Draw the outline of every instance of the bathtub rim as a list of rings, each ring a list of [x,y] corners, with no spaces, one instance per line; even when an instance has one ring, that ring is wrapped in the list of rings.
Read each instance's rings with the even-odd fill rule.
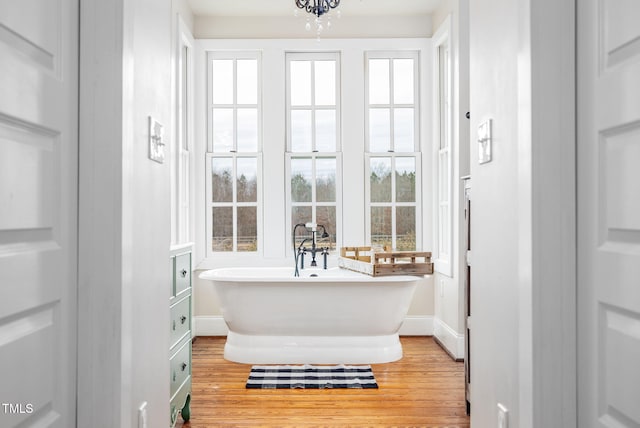
[[[303,281],[326,282],[404,282],[419,281],[424,276],[399,275],[377,276],[372,276],[365,274],[338,267],[333,267],[328,269],[314,268],[308,268],[301,271],[301,276],[296,278],[293,274],[295,269],[287,266],[282,266],[278,267],[223,267],[204,271],[200,273],[199,278],[212,281],[229,282],[298,282]],[[246,273],[247,269],[252,269],[269,272],[274,272],[280,270],[291,274],[286,276],[281,275],[277,276],[267,275],[263,276],[237,275],[237,273]],[[317,277],[309,277],[307,273],[314,273],[318,275]],[[340,271],[340,275],[332,275]],[[329,275],[323,275],[323,273],[329,273]]]

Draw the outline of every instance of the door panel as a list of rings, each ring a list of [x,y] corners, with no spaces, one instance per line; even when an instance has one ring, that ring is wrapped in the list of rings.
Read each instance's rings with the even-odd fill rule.
[[[0,427],[75,427],[76,374],[77,212],[77,172],[78,0],[1,0],[0,5],[0,366],[4,370],[0,385]]]
[[[640,408],[637,404],[640,396],[640,267],[640,188],[636,172],[640,163],[640,45],[640,3],[634,0],[586,0],[578,2],[578,259],[578,427],[640,427]]]

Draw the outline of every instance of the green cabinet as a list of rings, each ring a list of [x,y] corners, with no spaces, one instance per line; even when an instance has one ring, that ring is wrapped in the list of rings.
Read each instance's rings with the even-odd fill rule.
[[[169,347],[170,369],[170,427],[174,427],[179,413],[185,422],[190,419],[191,381],[191,346],[192,334],[191,319],[192,298],[191,287],[191,251],[184,248],[172,251],[170,260],[172,275],[169,304],[170,308],[170,340]]]

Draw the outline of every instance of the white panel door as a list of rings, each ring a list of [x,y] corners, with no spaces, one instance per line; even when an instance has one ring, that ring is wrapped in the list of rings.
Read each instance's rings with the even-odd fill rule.
[[[579,428],[600,427],[640,427],[640,103],[640,2],[636,0],[578,0],[578,14],[578,146],[578,424]]]
[[[77,213],[78,0],[0,0],[0,365],[2,372],[0,383],[0,427],[56,427],[67,428],[75,426],[76,374]]]

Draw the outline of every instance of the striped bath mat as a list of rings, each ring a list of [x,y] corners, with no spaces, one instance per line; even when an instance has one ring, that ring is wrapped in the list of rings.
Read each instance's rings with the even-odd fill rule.
[[[371,366],[348,366],[344,365],[330,366],[323,366],[301,365],[297,366],[285,365],[278,366],[253,366],[245,388],[270,389],[291,389],[295,388],[310,389],[339,388],[378,388]]]

